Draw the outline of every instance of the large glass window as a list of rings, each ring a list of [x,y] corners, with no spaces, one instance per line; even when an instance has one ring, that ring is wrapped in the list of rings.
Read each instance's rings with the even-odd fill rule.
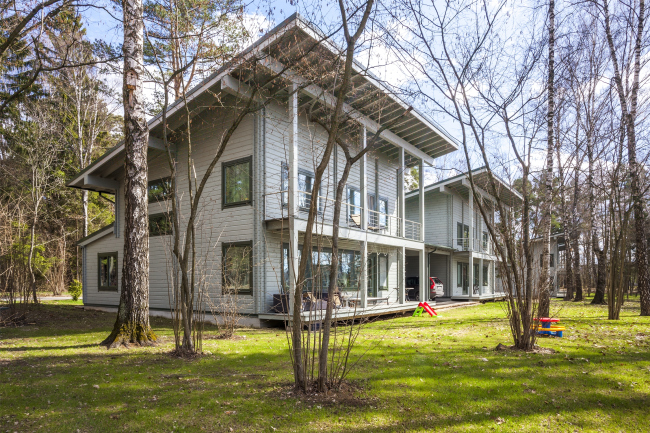
[[[98,253],[98,290],[117,291],[118,287],[117,277],[118,279],[118,267],[117,262],[118,256],[118,252],[113,252],[109,253]]]
[[[486,251],[488,250],[488,234],[487,232],[483,232],[483,236],[482,240],[483,246],[483,250]]]
[[[488,266],[483,265],[483,286],[488,286],[489,282],[489,270]]]
[[[223,243],[222,248],[223,282],[223,293],[246,294],[252,293],[252,274],[253,270],[252,241],[247,242]]]
[[[306,270],[305,283],[303,290],[307,292],[313,291],[319,293],[327,293],[329,286],[329,275],[331,263],[331,249],[325,247],[319,251],[315,247],[312,253],[312,260],[308,261]],[[358,280],[360,272],[360,251],[339,250],[339,269],[337,283],[338,291],[354,291],[358,290]],[[290,272],[290,268],[289,245],[284,243],[282,254],[282,283],[285,293],[289,292]],[[301,245],[298,252],[298,262],[302,252],[302,246]]]
[[[222,166],[222,180],[223,186],[222,197],[223,207],[236,206],[250,204],[252,200],[252,158],[248,157],[239,160],[224,162]]]
[[[148,202],[150,203],[163,201],[168,199],[172,197],[172,192],[171,177],[167,177],[154,180],[148,182]]]
[[[298,200],[300,208],[305,209],[309,209],[313,192],[313,188],[314,178],[312,173],[303,170],[299,170],[298,177],[298,184],[299,196]]]
[[[479,274],[479,264],[474,264],[474,273],[473,278],[474,282],[474,286],[478,286],[479,284],[480,277]]]
[[[172,235],[172,222],[168,213],[160,213],[156,214],[149,215],[149,237],[168,235]]]
[[[468,243],[469,235],[469,226],[463,224],[459,222],[458,224],[457,222],[457,245],[461,246],[464,250],[468,248],[469,241]]]
[[[378,202],[379,222],[381,227],[386,227],[387,225],[388,204],[388,200],[380,198]]]
[[[352,216],[360,216],[361,212],[361,194],[359,190],[353,187],[347,187],[347,197],[349,217],[352,218]]]

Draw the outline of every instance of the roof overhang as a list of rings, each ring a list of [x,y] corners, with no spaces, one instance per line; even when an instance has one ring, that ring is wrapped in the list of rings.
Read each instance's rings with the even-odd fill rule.
[[[504,204],[510,207],[520,206],[523,202],[523,198],[519,192],[513,189],[510,185],[494,174],[490,175],[489,171],[485,166],[471,171],[475,192],[493,201],[496,195]],[[443,192],[454,191],[458,193],[462,196],[468,196],[472,190],[469,175],[467,172],[432,184],[425,187],[425,192],[436,191]],[[406,198],[417,197],[418,190],[407,193]],[[496,192],[492,186],[490,176],[494,181]]]
[[[185,98],[177,100],[168,107],[165,124],[172,130],[186,123],[184,117],[188,111],[194,116],[207,109],[224,107],[224,100],[229,97],[239,103],[250,94],[251,85],[258,86],[257,98],[287,98],[292,84],[299,84],[299,107],[304,111],[309,109],[311,114],[325,112],[333,107],[339,77],[331,72],[333,65],[340,65],[342,50],[334,45],[328,37],[312,27],[296,13],[285,20],[228,63],[187,92]],[[361,125],[371,134],[382,131],[375,139],[375,149],[397,160],[401,148],[405,149],[407,166],[422,160],[430,166],[436,158],[457,150],[458,146],[444,129],[408,104],[359,64],[355,62],[349,91],[346,96],[343,111],[349,121],[345,125],[342,131],[350,137],[357,137]],[[104,192],[115,192],[116,173],[124,164],[124,144],[120,142],[66,184],[71,187]],[[163,118],[160,112],[148,122],[150,132],[149,151],[166,152],[161,140]],[[318,82],[310,81],[309,76],[318,77]],[[264,82],[264,88],[260,88],[259,82]],[[189,110],[183,110],[186,103]]]

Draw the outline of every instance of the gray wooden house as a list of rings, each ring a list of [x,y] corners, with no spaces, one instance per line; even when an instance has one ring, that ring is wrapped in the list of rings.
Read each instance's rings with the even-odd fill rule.
[[[257,80],[277,74],[267,93],[260,92],[258,98],[269,98],[263,108],[247,116],[238,127],[207,184],[197,231],[203,259],[201,266],[211,304],[218,305],[224,293],[224,266],[229,256],[249,256],[250,261],[236,272],[238,306],[253,325],[263,320],[282,320],[286,315],[273,309],[275,295],[292,293],[295,288],[294,270],[298,262],[307,216],[306,208],[311,200],[319,200],[318,249],[312,252],[312,272],[309,285],[315,291],[326,287],[335,186],[342,173],[345,159],[341,151],[336,152],[329,164],[320,192],[311,187],[319,154],[328,138],[323,128],[307,120],[305,108],[331,109],[334,95],[288,68],[298,55],[315,71],[339,53],[297,14],[285,20],[229,64],[214,73],[188,92],[186,100],[192,114],[192,146],[197,175],[200,179],[215,152],[222,134],[232,122],[232,106],[246,100]],[[359,66],[354,72],[353,86],[343,111],[353,120],[344,132],[361,146],[385,124],[391,126],[381,132],[379,145],[354,165],[348,180],[341,217],[339,287],[352,302],[337,310],[339,317],[354,313],[371,315],[414,309],[405,296],[405,257],[416,257],[421,279],[425,278],[427,253],[424,234],[430,232],[423,205],[405,206],[404,174],[408,166],[432,164],[436,158],[456,150],[457,146],[435,123],[403,102]],[[83,302],[88,306],[115,307],[119,302],[123,248],[124,209],[123,202],[124,146],[117,145],[67,183],[71,187],[115,194],[116,222],[78,241],[83,253]],[[171,253],[169,227],[162,223],[169,208],[169,167],[161,140],[162,120],[159,115],[149,121],[150,307],[153,314],[170,310]],[[185,107],[179,100],[170,109],[168,123],[171,128],[183,128]],[[181,140],[173,150],[181,161],[189,150],[186,142]],[[179,174],[179,191],[187,191],[183,166]],[[304,55],[304,47],[312,47],[313,54]],[[416,209],[411,217],[405,215],[407,208]],[[255,74],[247,73],[255,62]],[[425,196],[423,187],[415,195]]]
[[[443,283],[446,297],[454,299],[491,299],[503,297],[504,295],[499,275],[498,258],[494,250],[493,243],[479,210],[475,206],[468,173],[455,176],[424,187],[424,235],[427,258],[428,276],[440,278]],[[484,198],[489,217],[493,222],[495,217],[495,198],[487,193],[488,171],[483,167],[471,171],[478,193]],[[417,190],[406,194],[406,218],[417,222],[422,221],[419,210],[421,193]],[[510,207],[520,205],[522,197],[506,183],[495,176],[499,186],[500,199]],[[413,261],[407,256],[406,277],[417,276],[418,267],[412,265]]]

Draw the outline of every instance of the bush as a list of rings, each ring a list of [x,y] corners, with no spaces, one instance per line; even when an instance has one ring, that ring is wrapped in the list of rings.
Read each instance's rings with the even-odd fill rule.
[[[71,283],[68,289],[69,294],[71,295],[74,301],[77,301],[82,294],[82,284],[79,280],[74,279]]]

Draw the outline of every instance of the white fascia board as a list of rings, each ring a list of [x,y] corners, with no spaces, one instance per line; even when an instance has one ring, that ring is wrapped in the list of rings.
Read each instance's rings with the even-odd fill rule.
[[[311,97],[320,101],[329,108],[334,108],[336,105],[336,98],[331,94],[314,84],[309,84],[307,80],[271,57],[267,57],[260,60],[261,64],[277,74],[281,73],[284,77],[297,84],[301,87],[301,91]],[[404,148],[406,152],[432,166],[435,159],[389,130],[383,130],[380,135],[382,139],[396,146]],[[375,133],[381,129],[381,125],[359,112],[348,104],[344,103],[342,108],[345,113],[360,124],[366,127],[369,132]]]
[[[88,245],[110,234],[113,234],[114,230],[113,226],[112,225],[107,227],[102,230],[96,232],[86,239],[78,243],[77,242],[77,246],[83,247]]]

